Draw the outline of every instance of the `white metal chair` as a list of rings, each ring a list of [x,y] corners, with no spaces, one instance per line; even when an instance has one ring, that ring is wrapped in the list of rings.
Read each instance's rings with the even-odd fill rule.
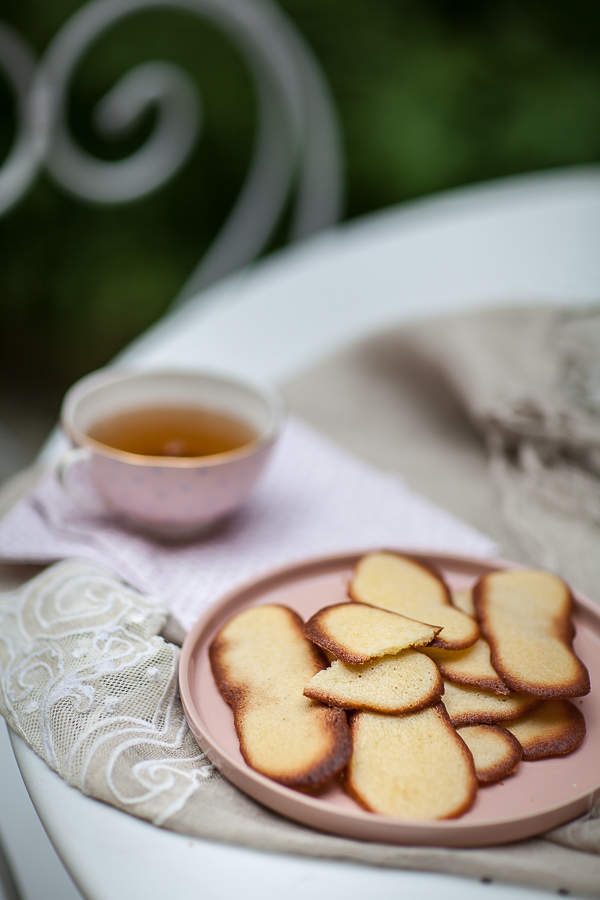
[[[254,258],[264,248],[292,191],[296,198],[290,238],[296,241],[338,221],[342,197],[342,172],[339,135],[334,108],[323,75],[308,46],[282,12],[265,0],[92,0],[73,15],[51,42],[38,65],[26,40],[9,26],[0,21],[0,64],[7,74],[16,96],[19,124],[14,143],[0,173],[0,215],[19,201],[43,165],[58,185],[78,197],[102,204],[126,203],[139,198],[165,183],[186,159],[195,142],[201,122],[195,87],[178,67],[162,62],[148,62],[129,71],[102,100],[95,112],[98,129],[112,135],[126,129],[150,103],[159,109],[157,124],[147,143],[129,157],[114,163],[95,159],[76,145],[69,133],[65,112],[70,79],[75,68],[96,39],[124,19],[151,9],[177,10],[206,17],[224,31],[245,58],[253,77],[258,100],[259,126],[252,160],[239,198],[217,237],[178,295],[180,301]]]

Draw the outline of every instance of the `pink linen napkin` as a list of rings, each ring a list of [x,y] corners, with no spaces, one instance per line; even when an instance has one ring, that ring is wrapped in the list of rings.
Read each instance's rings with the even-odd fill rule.
[[[454,552],[469,555],[494,555],[497,547],[491,540],[408,489],[398,477],[378,471],[327,440],[297,419],[290,420],[259,486],[246,506],[215,532],[184,544],[168,544],[127,530],[109,514],[86,512],[65,493],[52,472],[12,509],[0,524],[0,561],[44,563],[74,557],[105,565],[142,593],[159,596],[186,628],[214,601],[233,587],[269,569],[314,556],[381,546]]]

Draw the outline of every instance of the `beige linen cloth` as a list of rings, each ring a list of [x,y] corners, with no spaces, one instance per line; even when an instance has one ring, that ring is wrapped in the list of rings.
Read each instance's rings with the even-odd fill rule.
[[[600,315],[595,311],[568,314],[539,307],[478,314],[417,325],[371,338],[335,356],[285,387],[291,409],[354,452],[382,468],[399,472],[411,486],[498,540],[506,556],[552,567],[600,603]],[[0,599],[0,713],[61,776],[87,793],[148,820],[186,834],[259,848],[398,868],[435,871],[592,896],[600,896],[600,803],[587,815],[542,837],[500,847],[458,850],[395,846],[361,842],[318,833],[275,815],[240,793],[216,772],[196,746],[187,729],[176,690],[176,635],[159,599],[143,596],[122,584],[109,572],[84,562],[68,561],[53,566]],[[47,695],[48,672],[54,686],[55,696]],[[15,572],[3,567],[4,584]]]

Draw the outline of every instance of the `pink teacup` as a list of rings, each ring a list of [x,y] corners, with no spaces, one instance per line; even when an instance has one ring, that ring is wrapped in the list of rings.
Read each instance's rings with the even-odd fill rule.
[[[74,445],[59,464],[59,476],[67,491],[85,503],[72,477],[75,465],[85,464],[96,492],[110,510],[131,523],[164,537],[179,538],[193,536],[239,508],[247,498],[265,465],[280,433],[285,417],[284,401],[274,388],[216,374],[188,371],[125,371],[113,368],[93,373],[75,384],[66,395],[61,414],[62,425]],[[176,410],[179,417],[192,408],[243,426],[248,439],[238,446],[208,455],[176,455],[181,442],[176,439],[166,443],[164,453],[147,455],[102,442],[96,437],[104,422],[133,420],[141,411]]]

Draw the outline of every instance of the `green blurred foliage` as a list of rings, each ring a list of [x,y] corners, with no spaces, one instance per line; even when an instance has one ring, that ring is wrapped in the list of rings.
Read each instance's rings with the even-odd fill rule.
[[[597,162],[600,152],[600,5],[585,0],[319,0],[280,0],[280,5],[307,39],[324,69],[340,114],[346,153],[348,218],[431,192],[500,176],[563,165]],[[197,149],[172,182],[151,196],[133,204],[109,207],[87,205],[62,193],[44,173],[21,203],[0,221],[0,374],[64,388],[76,377],[103,364],[164,311],[223,222],[242,183],[252,146],[255,108],[250,76],[230,43],[211,25],[187,14],[152,12],[131,17],[102,37],[86,55],[71,87],[70,114],[73,134],[85,149],[105,159],[124,157],[142,144],[153,126],[151,113],[132,137],[109,146],[95,134],[89,118],[95,104],[120,76],[141,61],[168,58],[194,77],[202,96],[205,124]],[[81,2],[77,0],[4,0],[2,16],[29,39],[39,55]],[[13,103],[7,84],[0,80],[0,161],[9,149],[14,127]]]

